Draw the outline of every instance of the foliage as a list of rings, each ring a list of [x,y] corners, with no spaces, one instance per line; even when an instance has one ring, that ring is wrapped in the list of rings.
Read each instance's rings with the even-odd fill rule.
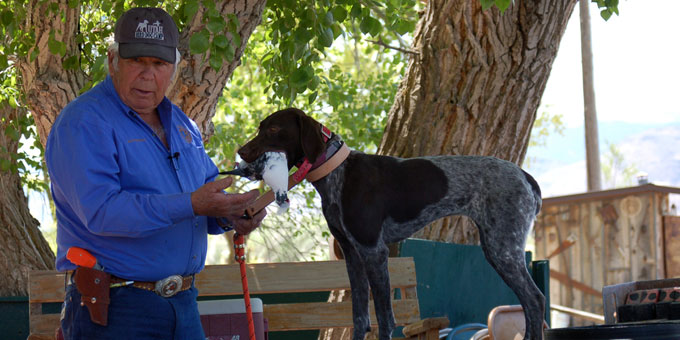
[[[535,120],[532,129],[528,147],[531,148],[542,147],[546,146],[548,136],[553,133],[563,135],[564,129],[564,124],[562,120],[563,116],[560,114],[552,114],[547,111],[542,111]],[[535,159],[531,157],[525,158],[523,165],[530,169]]]
[[[414,30],[422,2],[415,0],[269,0],[263,16],[262,23],[251,37],[241,60],[242,64],[234,73],[220,100],[215,118],[215,133],[207,148],[221,169],[233,167],[236,148],[256,132],[255,123],[276,109],[292,105],[303,109],[341,135],[354,148],[370,152],[375,150],[382,134],[386,118],[408,58],[409,34]],[[64,5],[80,9],[79,31],[76,37],[78,55],[67,55],[67,43],[59,40],[60,32],[53,30],[49,35],[48,47],[50,52],[61,57],[65,68],[82,69],[87,76],[87,83],[80,91],[85,91],[106,77],[105,39],[112,35],[114,19],[133,6],[160,6],[171,14],[182,32],[191,23],[199,11],[206,11],[201,26],[188,40],[189,53],[209,55],[207,61],[212,68],[217,69],[234,58],[234,51],[243,43],[237,33],[239,25],[234,15],[223,17],[216,11],[216,0],[179,0],[171,1],[149,0],[70,0],[66,2],[50,2],[46,10],[58,13]],[[0,49],[0,106],[25,107],[21,81],[15,66],[16,60],[26,57],[33,61],[39,53],[33,32],[19,29],[26,17],[24,1],[0,0],[0,29],[6,38]],[[29,145],[21,148],[18,154],[0,150],[0,169],[20,172],[23,182],[33,189],[47,189],[47,184],[31,177],[29,168],[42,169],[42,149],[30,115],[24,114],[15,119],[2,114],[2,126],[7,135]],[[294,243],[297,237],[308,232],[293,224],[292,220],[306,220],[305,225],[319,225],[323,222],[318,213],[301,210],[291,214],[289,219],[270,218],[262,230],[275,230],[282,238]],[[302,187],[303,194],[294,197],[296,202],[319,205],[313,190]],[[485,10],[495,5],[503,13],[513,0],[480,0]],[[618,0],[594,0],[605,11],[618,14]],[[244,190],[249,184],[239,181],[232,190]],[[316,228],[310,234],[328,237]]]
[[[614,144],[607,142],[606,145],[606,153],[603,154],[603,160],[601,166],[605,182],[604,185],[605,188],[617,188],[635,185],[635,177],[639,171],[635,163],[631,163],[624,159],[624,155],[618,147]]]
[[[292,98],[280,96],[271,85],[269,57],[277,52],[279,47],[270,40],[273,28],[262,24],[252,35],[241,60],[241,66],[236,69],[219,102],[214,119],[215,132],[206,148],[221,169],[233,168],[235,162],[237,148],[251,138],[257,131],[257,123],[275,110],[292,105],[300,108],[326,125],[356,149],[374,152],[381,137],[387,115],[406,65],[406,56],[362,38],[360,33],[341,35],[333,46],[324,48],[324,58],[310,64],[318,75],[319,83],[314,89],[306,89],[303,95]],[[311,186],[303,183],[290,192],[291,209],[283,215],[274,214],[275,204],[261,227],[252,234],[249,240],[251,248],[249,261],[266,261],[324,259],[328,252],[326,246],[330,235],[320,212],[320,202]],[[255,185],[240,181],[231,190],[240,192]],[[267,22],[276,21],[269,16],[276,16],[278,12],[267,10],[263,21]],[[386,36],[383,41],[391,40]]]
[[[350,40],[359,41],[365,36],[371,36],[387,43],[400,40],[402,35],[414,30],[417,19],[417,0],[369,1],[330,0],[322,1],[307,0],[301,1],[275,0],[268,3],[262,26],[267,28],[265,43],[267,47],[261,61],[270,82],[275,98],[289,105],[295,102],[298,95],[305,93],[308,102],[313,103],[320,93],[319,86],[334,80],[332,75],[326,75],[328,71],[328,57],[329,49],[340,36],[345,37],[345,43]]]
[[[546,138],[552,133],[557,133],[562,135],[564,131],[564,124],[562,121],[563,116],[560,114],[551,114],[547,111],[542,111],[534,122],[531,133],[529,147],[540,147],[546,145]]]
[[[5,42],[0,47],[0,106],[3,112],[0,121],[3,130],[0,135],[10,140],[13,147],[8,149],[9,145],[0,145],[0,171],[5,171],[18,173],[22,182],[30,190],[46,191],[48,187],[47,181],[42,178],[37,177],[32,169],[43,169],[42,157],[43,147],[40,143],[32,117],[25,108],[24,94],[20,90],[21,86],[15,65],[17,58],[26,57],[34,43],[33,35],[20,29],[18,23],[25,15],[25,11],[22,6],[12,3],[8,4],[4,3],[0,10],[0,32],[5,38]],[[18,153],[14,146],[21,146]]]
[[[619,0],[592,0],[592,2],[596,3],[600,9],[600,14],[602,18],[606,21],[614,14],[619,15],[618,6]]]

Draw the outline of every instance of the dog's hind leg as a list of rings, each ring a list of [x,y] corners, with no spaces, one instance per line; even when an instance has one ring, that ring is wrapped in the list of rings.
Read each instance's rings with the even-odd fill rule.
[[[391,302],[391,291],[388,267],[388,261],[389,249],[383,242],[372,248],[364,248],[359,250],[365,262],[366,271],[373,296],[376,315],[379,327],[379,340],[390,340],[395,324]]]
[[[526,327],[524,340],[541,340],[543,332],[543,325],[545,306],[545,298],[533,281],[526,268],[525,256],[523,247],[516,244],[506,244],[507,238],[500,242],[494,242],[480,232],[480,238],[484,253],[488,261],[505,282],[513,291],[517,296],[524,310]],[[494,238],[502,238],[495,234]]]

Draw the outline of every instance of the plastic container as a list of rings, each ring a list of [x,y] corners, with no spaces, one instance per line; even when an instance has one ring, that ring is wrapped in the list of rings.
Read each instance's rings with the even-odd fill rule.
[[[198,307],[201,320],[205,334],[207,340],[226,340],[239,339],[244,340],[249,339],[248,324],[244,301],[243,299],[234,299],[230,300],[210,300],[198,301]],[[266,340],[266,334],[267,330],[266,323],[263,317],[263,307],[262,300],[258,298],[251,298],[251,306],[252,310],[256,336],[256,340]]]

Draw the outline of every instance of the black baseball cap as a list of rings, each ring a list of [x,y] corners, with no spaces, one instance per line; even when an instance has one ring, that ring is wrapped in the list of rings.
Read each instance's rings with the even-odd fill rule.
[[[165,10],[158,8],[132,8],[123,14],[116,22],[114,40],[119,43],[119,53],[121,58],[148,57],[155,57],[174,64],[176,60],[176,49],[178,45],[178,38],[179,34],[178,29],[171,16]]]

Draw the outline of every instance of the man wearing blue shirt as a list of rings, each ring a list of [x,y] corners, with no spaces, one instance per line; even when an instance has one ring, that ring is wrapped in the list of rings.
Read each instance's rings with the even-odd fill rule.
[[[218,170],[206,153],[196,124],[165,97],[180,57],[177,47],[179,33],[171,17],[161,8],[135,8],[126,12],[116,23],[115,41],[108,49],[109,76],[101,83],[66,106],[56,120],[47,141],[46,158],[57,215],[57,270],[70,271],[77,267],[65,257],[70,247],[80,247],[90,252],[110,281],[110,303],[103,319],[95,317],[93,310],[103,306],[79,291],[87,284],[98,285],[103,279],[87,277],[88,270],[79,268],[70,280],[62,313],[62,329],[66,339],[204,339],[196,304],[197,291],[193,286],[193,276],[204,268],[208,233],[219,234],[228,226],[245,235],[259,226],[266,213],[262,212],[251,219],[242,218],[244,211],[257,197],[257,191],[240,194],[226,194],[223,190],[231,185],[232,178],[216,180]]]

